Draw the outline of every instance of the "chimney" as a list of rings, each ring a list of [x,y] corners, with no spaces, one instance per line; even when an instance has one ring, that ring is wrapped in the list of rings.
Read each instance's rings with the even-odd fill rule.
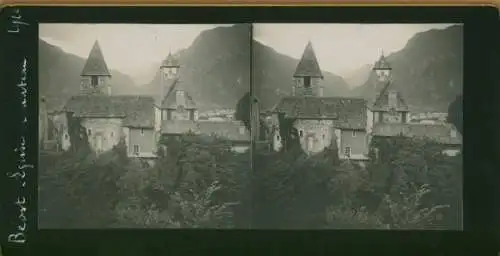
[[[395,91],[390,91],[388,97],[388,102],[389,106],[393,107],[397,107],[397,92]]]
[[[182,106],[184,107],[186,106],[186,102],[185,95],[184,91],[176,91],[176,102],[178,106]]]

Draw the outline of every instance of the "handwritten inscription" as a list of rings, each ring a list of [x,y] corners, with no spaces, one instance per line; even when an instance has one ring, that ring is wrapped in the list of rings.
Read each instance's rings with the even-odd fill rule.
[[[28,93],[27,86],[27,66],[28,68],[27,60],[28,59],[24,58],[21,70],[21,76],[20,81],[17,85],[18,89],[19,87],[21,91],[21,103],[24,109],[25,108],[27,107],[27,91]]]
[[[18,33],[21,31],[21,27],[25,26],[29,26],[29,24],[28,23],[23,21],[21,14],[19,9],[14,9],[13,13],[10,17],[10,23],[8,29],[8,33]]]
[[[26,213],[27,209],[25,206],[26,202],[27,202],[25,197],[19,197],[15,203],[19,208],[19,213],[18,217],[21,222],[21,224],[17,226],[17,232],[12,234],[9,234],[8,239],[9,242],[18,243],[25,243],[26,241],[26,237],[25,233],[27,229],[27,220]]]
[[[20,137],[18,146],[14,150],[17,155],[17,163],[15,172],[6,172],[7,177],[17,180],[19,182],[21,189],[26,188],[26,181],[25,179],[29,170],[35,168],[34,164],[28,162],[27,152],[28,148],[26,137],[22,134]],[[21,224],[16,225],[15,231],[10,233],[7,238],[8,241],[14,243],[26,243],[27,219],[26,215],[27,209],[27,198],[19,195],[14,203],[19,210],[17,217],[17,221]],[[21,97],[20,101],[23,108],[26,109],[28,104],[27,97],[28,90],[27,89],[27,76],[28,62],[26,58],[24,58],[21,65],[20,78],[20,82],[16,85],[20,90]],[[26,126],[27,120],[27,116],[25,113],[22,123]]]

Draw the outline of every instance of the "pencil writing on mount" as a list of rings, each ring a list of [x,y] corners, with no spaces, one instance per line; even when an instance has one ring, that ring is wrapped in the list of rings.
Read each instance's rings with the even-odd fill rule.
[[[11,23],[8,29],[8,33],[18,33],[21,31],[21,27],[24,26],[29,26],[29,24],[27,22],[23,21],[19,9],[14,9],[14,14],[10,16]]]

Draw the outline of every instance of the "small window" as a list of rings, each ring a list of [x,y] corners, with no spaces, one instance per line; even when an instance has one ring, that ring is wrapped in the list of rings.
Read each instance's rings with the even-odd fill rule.
[[[302,137],[303,137],[303,130],[300,130],[299,132],[299,136]]]
[[[351,148],[349,147],[345,147],[345,155],[348,159],[349,158],[351,157]]]
[[[276,137],[278,141],[280,140],[280,136],[278,134]]]
[[[111,132],[110,136],[113,137],[114,136],[114,132]]]
[[[67,141],[69,138],[68,134],[65,134],[64,137]]]
[[[88,135],[92,135],[91,129],[88,129],[87,131]]]
[[[352,131],[352,137],[356,137],[356,131]]]
[[[134,154],[138,154],[139,152],[139,145],[135,145],[134,144],[133,149]]]
[[[144,136],[144,130],[145,129],[141,128],[141,135]]]
[[[304,79],[304,87],[307,88],[311,87],[311,77],[306,77],[302,78]]]
[[[98,84],[98,76],[91,76],[91,85],[93,86],[97,86]]]
[[[323,133],[322,138],[325,139],[325,134],[324,135]]]

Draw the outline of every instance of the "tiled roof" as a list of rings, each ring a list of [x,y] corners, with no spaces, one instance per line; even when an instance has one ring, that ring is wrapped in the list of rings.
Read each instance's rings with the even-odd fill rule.
[[[161,106],[162,108],[175,109],[179,106],[179,102],[177,102],[177,98],[176,95],[177,91],[183,91],[184,93],[184,100],[185,98],[184,107],[186,109],[196,109],[196,105],[194,101],[187,91],[182,88],[182,83],[180,80],[176,80],[170,87],[163,101]]]
[[[78,95],[69,99],[64,109],[68,112],[73,112],[74,116],[92,118],[123,118],[123,126],[132,127],[142,127],[146,128],[154,126],[154,100],[152,97],[144,96],[112,96],[90,95]]]
[[[311,119],[329,119],[333,121],[335,127],[349,129],[364,129],[366,126],[366,102],[364,99],[335,97],[299,97],[294,96],[290,97],[283,97],[274,109],[274,112],[284,113],[286,118]]]
[[[189,132],[198,133],[198,127],[197,122],[190,120],[163,120],[161,126],[161,132],[165,134],[184,134]]]
[[[399,92],[394,90],[390,90],[394,87],[394,82],[387,82],[384,87],[375,99],[371,107],[372,110],[387,111],[388,111],[393,108],[398,111],[408,111],[409,109],[408,105],[406,103]],[[397,99],[397,103],[395,107],[389,105],[389,95],[391,91],[396,93]]]
[[[66,105],[67,98],[60,97],[60,96],[57,97],[53,96],[55,97],[42,96],[40,99],[40,103],[44,102],[46,111],[49,113],[51,113],[63,111],[64,107],[65,103]]]
[[[401,135],[406,137],[423,138],[427,138],[442,144],[459,145],[462,143],[462,137],[453,125],[447,124],[429,124],[409,123],[405,124],[399,123],[400,124],[388,123],[376,123],[373,128],[373,136],[379,136],[388,137],[397,136]],[[451,136],[453,132],[455,137]]]
[[[323,78],[323,76],[320,68],[311,42],[309,41],[298,64],[295,72],[293,76],[296,77],[305,77],[303,76],[319,77]]]
[[[169,52],[168,56],[166,58],[162,63],[162,67],[180,67],[180,65],[177,59]]]
[[[184,134],[190,132],[199,135],[216,135],[223,138],[233,141],[250,141],[250,134],[243,123],[238,121],[219,122],[207,121],[198,121],[198,122],[190,120],[168,120],[162,122],[161,132],[165,134]]]
[[[105,61],[101,50],[98,41],[95,41],[95,42],[86,62],[81,74],[83,76],[99,75],[100,76],[111,76]]]
[[[203,121],[198,122],[199,132],[206,135],[216,135],[220,137],[233,141],[250,141],[250,133],[246,127],[243,122],[237,121],[219,122]]]

